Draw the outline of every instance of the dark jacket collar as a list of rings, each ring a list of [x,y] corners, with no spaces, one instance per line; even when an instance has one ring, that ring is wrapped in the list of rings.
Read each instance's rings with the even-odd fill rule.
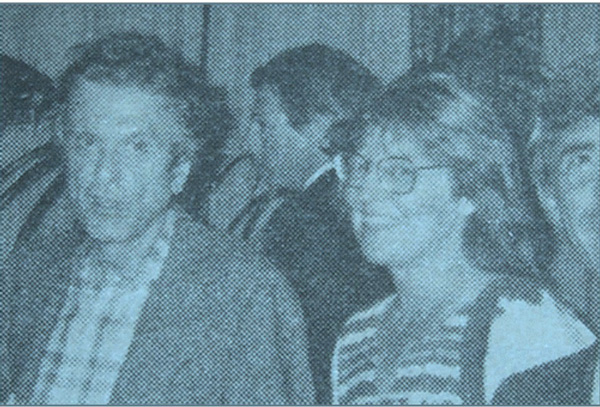
[[[600,297],[598,293],[600,290],[600,274],[598,270],[593,270],[586,260],[584,255],[570,244],[563,243],[558,250],[555,260],[551,267],[551,275],[559,298],[569,306],[574,309],[579,317],[596,335],[600,337]]]

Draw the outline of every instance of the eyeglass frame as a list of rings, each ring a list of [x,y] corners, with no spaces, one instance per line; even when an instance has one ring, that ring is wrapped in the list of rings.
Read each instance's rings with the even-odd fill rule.
[[[392,187],[390,192],[395,195],[407,195],[414,191],[420,172],[429,170],[447,168],[453,168],[453,166],[445,164],[441,164],[425,166],[417,166],[408,158],[400,156],[395,156],[385,157],[375,162],[367,159],[358,153],[353,153],[355,154],[342,155],[341,159],[345,182],[346,186],[353,189],[363,189],[363,186],[353,185],[350,181],[350,172],[347,168],[348,166],[347,161],[351,158],[357,157],[363,160],[367,165],[366,172],[362,175],[363,181],[370,173],[373,168],[375,168],[378,181],[382,182],[387,181]],[[385,179],[386,175],[381,168],[382,163],[392,161],[401,161],[408,162],[412,165],[410,169],[410,182],[407,183],[410,187],[398,191],[396,185],[398,184],[391,178]]]

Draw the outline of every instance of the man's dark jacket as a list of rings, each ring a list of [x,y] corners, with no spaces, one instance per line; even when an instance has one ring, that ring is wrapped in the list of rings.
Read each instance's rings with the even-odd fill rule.
[[[273,404],[280,405],[309,404],[313,403],[313,390],[306,355],[305,335],[301,312],[285,279],[261,256],[241,240],[209,229],[186,219],[177,221],[169,252],[159,278],[152,283],[134,332],[134,336],[112,392],[110,404],[208,405],[249,404],[264,405]],[[18,404],[28,404],[36,381],[40,363],[66,297],[66,293],[74,271],[71,266],[80,238],[70,235],[67,239],[57,236],[37,251],[18,250],[3,263],[2,278],[2,308],[0,360],[1,373],[0,402],[4,403],[11,398]]]
[[[352,314],[389,295],[393,290],[393,283],[387,271],[367,263],[354,236],[349,215],[343,209],[343,204],[338,192],[338,179],[334,171],[330,170],[322,175],[303,192],[285,201],[272,215],[263,232],[264,252],[285,274],[293,287],[299,295],[308,330],[309,358],[316,391],[316,401],[320,404],[331,404],[331,384],[330,379],[331,361],[337,336],[343,324]]]

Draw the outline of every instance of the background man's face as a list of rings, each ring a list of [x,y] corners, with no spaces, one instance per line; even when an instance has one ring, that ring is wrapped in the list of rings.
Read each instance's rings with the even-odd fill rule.
[[[253,132],[260,141],[260,152],[258,156],[261,167],[265,172],[262,177],[271,184],[296,189],[301,188],[314,171],[324,164],[326,158],[320,149],[319,141],[323,134],[312,134],[316,126],[307,125],[302,130],[296,130],[291,124],[283,109],[277,90],[267,87],[258,90],[255,95],[252,111],[252,122]]]
[[[556,201],[559,212],[559,227],[573,243],[582,248],[590,259],[593,266],[599,269],[600,265],[600,119],[590,117],[559,135],[561,141],[558,152],[559,156],[559,164],[556,169],[557,179]]]
[[[135,87],[126,87],[83,81],[72,94],[69,105],[65,125],[69,192],[80,219],[91,236],[102,241],[123,241],[142,232],[152,219],[166,208],[172,195],[173,167],[171,151],[172,142],[184,136],[184,129],[175,113],[168,110],[166,98]]]

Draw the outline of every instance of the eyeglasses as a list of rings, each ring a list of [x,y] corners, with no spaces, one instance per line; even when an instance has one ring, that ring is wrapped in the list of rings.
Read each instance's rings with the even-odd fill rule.
[[[582,143],[569,146],[563,150],[559,169],[561,176],[566,176],[570,180],[572,185],[579,187],[584,186],[598,179],[599,158],[598,149],[593,143]]]
[[[378,182],[388,185],[391,193],[399,195],[408,194],[414,190],[418,176],[421,171],[444,168],[449,168],[445,165],[417,166],[409,159],[402,157],[388,157],[374,163],[370,161],[358,154],[343,158],[343,169],[347,178],[346,180],[347,186],[355,189],[362,189],[366,178],[369,174],[371,169],[375,169]]]

